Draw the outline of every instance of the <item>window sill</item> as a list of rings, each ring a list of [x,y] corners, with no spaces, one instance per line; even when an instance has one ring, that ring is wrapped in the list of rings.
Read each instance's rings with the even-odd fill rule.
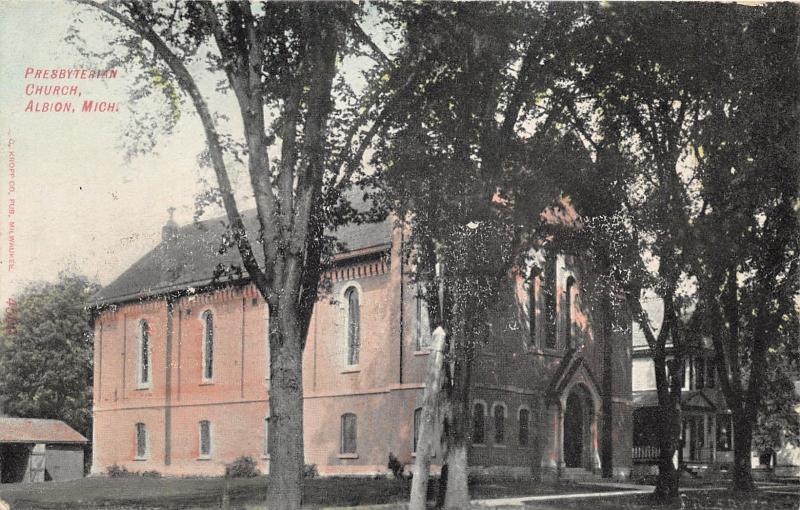
[[[343,369],[341,373],[355,373],[360,372],[360,366],[358,365],[351,365],[353,366],[349,366],[344,369]]]
[[[495,448],[506,449],[508,446],[505,444],[494,444],[493,447]]]
[[[470,446],[481,448],[486,448],[487,445],[483,443],[474,443]]]
[[[341,453],[337,455],[339,459],[358,459],[359,457],[357,453]]]
[[[211,460],[211,456],[209,455],[202,455],[196,458],[198,459],[195,460],[202,461],[206,461]]]
[[[148,457],[134,457],[133,461],[147,461],[148,459]]]
[[[423,356],[428,355],[432,352],[431,351],[430,349],[425,349],[423,350],[416,350],[411,353],[415,356]]]
[[[209,386],[214,385],[214,382],[211,380],[204,380],[198,385],[203,386]]]
[[[135,391],[146,391],[151,389],[151,386],[149,385],[140,385],[135,388]]]

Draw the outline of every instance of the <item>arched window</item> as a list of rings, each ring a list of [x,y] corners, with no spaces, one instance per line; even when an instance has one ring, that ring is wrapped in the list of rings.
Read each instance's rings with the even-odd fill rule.
[[[536,338],[536,329],[537,299],[537,291],[536,287],[540,272],[539,267],[533,267],[530,272],[528,288],[528,299],[529,303],[528,310],[529,332],[530,344],[534,346],[537,345]]]
[[[413,421],[413,431],[414,435],[413,440],[413,452],[417,451],[420,430],[421,424],[422,412],[422,408],[418,408],[414,410]]]
[[[506,409],[504,405],[500,403],[495,403],[493,406],[494,438],[494,443],[501,445],[505,443],[505,425]]]
[[[355,454],[357,451],[357,418],[355,414],[351,413],[346,413],[341,416],[341,440],[340,453],[345,454]]]
[[[520,446],[527,446],[529,443],[530,413],[530,412],[527,408],[520,408],[518,416],[518,441]]]
[[[142,459],[147,458],[148,449],[147,432],[146,427],[144,423],[136,423],[135,427],[136,433],[136,459]]]
[[[431,336],[428,303],[425,296],[425,290],[423,285],[417,285],[414,298],[415,310],[414,337],[414,345],[415,351],[422,351],[430,348]]]
[[[214,342],[214,332],[213,313],[209,310],[202,313],[203,329],[202,360],[202,377],[204,381],[210,381],[213,377],[213,364]]]
[[[542,291],[545,308],[545,323],[546,329],[545,348],[554,349],[557,347],[556,326],[556,277],[557,272],[556,267],[557,259],[556,255],[552,253],[548,253],[546,257],[543,286]]]
[[[138,332],[139,346],[137,358],[138,370],[138,383],[139,387],[148,387],[151,381],[150,374],[151,359],[150,354],[150,329],[146,320],[139,321],[139,330]]]
[[[572,348],[572,339],[571,335],[572,329],[572,291],[575,281],[574,277],[570,276],[566,280],[565,299],[565,331],[564,335],[565,339],[564,343],[564,347],[568,348]]]
[[[360,343],[360,308],[358,290],[354,287],[349,287],[344,294],[347,308],[347,361],[348,365],[356,365],[359,363]]]
[[[211,426],[209,420],[203,420],[199,422],[199,454],[200,458],[210,458],[211,454]]]
[[[485,440],[485,408],[483,403],[475,403],[473,409],[473,444],[484,444]]]

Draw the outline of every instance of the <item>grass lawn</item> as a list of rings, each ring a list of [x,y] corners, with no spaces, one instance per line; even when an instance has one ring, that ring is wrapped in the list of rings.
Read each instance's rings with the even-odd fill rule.
[[[95,477],[66,482],[49,482],[37,484],[0,486],[0,498],[10,503],[13,509],[66,509],[73,510],[81,508],[150,509],[220,508],[223,495],[227,489],[232,508],[262,504],[265,500],[267,477],[246,479],[200,478],[150,478],[133,476],[121,478]],[[304,501],[311,506],[348,506],[362,504],[375,504],[407,501],[411,481],[403,480],[360,478],[317,478],[306,480]],[[485,480],[470,486],[472,498],[493,498],[513,496],[584,492],[594,489],[567,483],[535,483],[527,481]],[[431,482],[431,491],[435,490],[437,483]]]
[[[776,494],[768,492],[759,492],[751,496],[738,496],[727,490],[703,490],[683,493],[681,497],[681,501],[668,505],[655,506],[647,496],[637,496],[597,498],[578,500],[565,500],[534,503],[526,503],[525,509],[534,510],[648,510],[655,509],[676,510],[797,510],[800,503],[800,494],[795,495],[787,494]]]

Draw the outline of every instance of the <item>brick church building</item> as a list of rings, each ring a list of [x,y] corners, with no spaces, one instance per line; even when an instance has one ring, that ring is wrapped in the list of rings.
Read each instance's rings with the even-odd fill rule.
[[[164,227],[161,243],[94,296],[95,321],[93,473],[101,473],[114,463],[134,471],[154,470],[167,475],[222,475],[225,464],[245,454],[257,460],[263,472],[270,468],[266,447],[269,430],[269,364],[266,304],[244,276],[215,277],[215,268],[241,262],[235,249],[219,254],[222,220],[216,219],[180,227],[171,221]],[[618,310],[604,315],[616,324],[603,326],[590,272],[570,256],[540,253],[541,274],[530,280],[523,275],[509,276],[507,298],[496,304],[498,321],[477,356],[473,379],[471,467],[479,470],[577,477],[611,475],[622,479],[630,475],[632,434],[631,393],[631,336],[629,322]],[[401,232],[389,221],[344,227],[335,233],[346,249],[337,254],[330,272],[331,290],[316,302],[303,358],[305,463],[317,465],[320,474],[368,474],[385,472],[390,451],[407,465],[413,463],[430,337],[425,304],[418,296],[400,256]],[[246,225],[255,226],[254,214],[245,214]]]

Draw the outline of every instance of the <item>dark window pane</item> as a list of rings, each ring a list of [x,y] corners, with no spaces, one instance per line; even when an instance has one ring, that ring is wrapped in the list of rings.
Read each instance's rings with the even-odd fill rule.
[[[347,326],[348,362],[349,365],[355,365],[359,363],[360,340],[360,310],[358,293],[354,287],[347,290],[345,295],[348,303]]]
[[[564,309],[565,321],[564,346],[567,348],[572,348],[572,342],[571,334],[572,326],[572,289],[574,285],[574,279],[571,275],[567,280],[566,284],[565,295]]]
[[[422,413],[422,408],[418,408],[414,410],[413,421],[413,431],[414,435],[413,442],[413,451],[416,452],[418,445]]]
[[[519,446],[527,446],[529,441],[529,424],[530,414],[527,409],[522,409],[519,413]]]
[[[348,413],[341,416],[341,453],[356,453],[357,449],[357,426],[356,415]]]
[[[213,350],[214,337],[213,316],[211,312],[206,312],[204,318],[204,325],[203,376],[204,379],[211,379],[213,376]]]
[[[546,348],[555,348],[557,343],[556,332],[557,331],[556,324],[556,262],[557,260],[555,254],[548,254],[546,258],[544,279],[543,286],[543,296],[545,303],[546,337],[545,344]]]
[[[473,411],[473,443],[478,444],[484,444],[484,413],[485,415],[484,406],[479,403],[475,405]]]
[[[146,426],[142,423],[136,423],[136,457],[142,458],[146,456],[147,450]]]
[[[497,405],[494,409],[494,442],[497,444],[503,444],[505,437],[504,431],[505,419],[505,409],[501,406]]]
[[[210,431],[210,422],[205,420],[200,422],[200,455],[205,456],[210,455],[211,444]]]
[[[140,335],[141,340],[140,343],[140,382],[144,384],[149,382],[149,326],[146,321],[142,321],[140,325],[141,330]]]

